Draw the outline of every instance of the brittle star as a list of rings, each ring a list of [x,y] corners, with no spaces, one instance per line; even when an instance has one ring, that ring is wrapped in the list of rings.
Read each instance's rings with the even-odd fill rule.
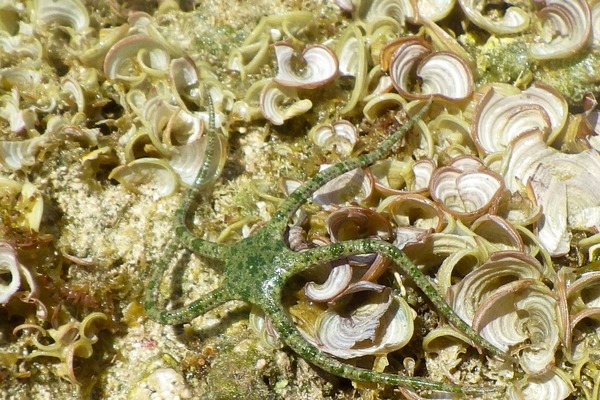
[[[487,391],[484,387],[467,387],[389,373],[382,373],[344,363],[332,357],[309,343],[297,329],[285,309],[282,301],[284,284],[293,276],[315,266],[353,255],[378,253],[396,263],[413,281],[447,320],[471,339],[475,345],[503,358],[507,356],[483,338],[458,316],[443,299],[428,278],[393,244],[381,240],[361,239],[335,243],[298,252],[292,250],[286,245],[285,236],[289,221],[312,194],[326,183],[346,172],[368,166],[387,155],[391,149],[425,114],[431,105],[430,100],[417,113],[372,151],[336,164],[318,173],[294,191],[281,204],[270,220],[253,234],[231,245],[210,242],[194,235],[189,224],[194,212],[193,207],[205,187],[217,140],[214,129],[209,129],[207,141],[207,154],[193,185],[184,197],[181,208],[177,210],[174,224],[176,239],[167,248],[164,257],[160,259],[147,287],[144,306],[148,316],[159,323],[175,325],[188,322],[212,309],[229,301],[241,300],[261,308],[270,321],[282,342],[305,360],[334,375],[356,381],[363,381],[423,390],[445,391],[459,393]],[[200,256],[224,264],[223,278],[219,287],[187,305],[174,309],[159,309],[157,302],[160,282],[180,244]]]

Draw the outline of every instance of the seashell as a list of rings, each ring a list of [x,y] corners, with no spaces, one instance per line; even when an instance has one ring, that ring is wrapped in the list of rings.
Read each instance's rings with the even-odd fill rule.
[[[169,158],[169,163],[181,180],[186,185],[193,185],[198,172],[204,163],[207,152],[208,136],[205,135],[193,141],[177,147],[174,149],[175,153]],[[227,155],[227,143],[225,135],[218,135],[214,143],[215,148],[209,150],[213,153],[211,164],[207,167],[206,180],[202,184],[206,184],[213,181],[220,175],[225,163]]]
[[[500,251],[491,255],[487,261],[467,274],[462,280],[448,288],[446,297],[450,305],[461,318],[468,323],[472,322],[479,305],[495,292],[498,288],[510,282],[521,280],[541,280],[544,268],[536,259],[521,252],[507,251]]]
[[[487,15],[482,14],[481,10],[486,10],[492,8],[486,3],[494,3],[489,1],[469,0],[458,0],[463,11],[470,21],[479,27],[493,34],[504,35],[513,34],[521,32],[528,28],[530,24],[530,19],[528,10],[514,6],[510,6],[503,11],[503,15],[499,16],[495,14]]]
[[[566,300],[574,311],[578,311],[590,308],[600,308],[600,272],[596,271],[591,271],[582,275],[568,286],[566,292]]]
[[[541,283],[531,279],[522,279],[502,285],[481,302],[474,316],[472,326],[476,330],[493,344],[504,351],[508,352],[515,348],[519,348],[519,362],[524,371],[529,374],[538,375],[548,371],[553,365],[556,350],[559,344],[558,314],[557,301],[548,287]]]
[[[144,34],[131,35],[120,40],[112,46],[106,55],[104,62],[104,74],[110,79],[128,81],[134,83],[139,82],[144,79],[147,74],[161,77],[165,76],[169,68],[170,62],[170,56],[167,49],[163,46],[161,42],[151,37]]]
[[[309,89],[313,89],[325,85],[334,79],[338,73],[338,61],[336,55],[328,47],[321,45],[307,46],[300,57],[302,64],[301,70],[297,70],[294,65],[294,48],[290,45],[284,42],[279,42],[274,44],[275,52],[277,60],[278,72],[274,81],[282,86]]]
[[[193,114],[178,108],[171,108],[165,104],[163,105],[167,106],[162,109],[174,111],[169,118],[167,123],[161,135],[156,135],[162,138],[164,143],[171,146],[187,144],[197,141],[204,134],[204,122],[198,114]],[[154,129],[160,129],[160,124]]]
[[[6,242],[0,240],[0,275],[3,277],[0,280],[0,304],[5,305],[17,291],[19,288],[21,283],[19,271],[19,263],[14,248]]]
[[[569,251],[570,235],[567,225],[567,186],[564,182],[554,177],[547,169],[542,167],[537,169],[535,173],[531,176],[528,182],[529,186],[535,195],[537,202],[543,210],[547,210],[536,224],[536,234],[543,246],[554,256],[566,255]]]
[[[360,201],[365,200],[371,196],[374,192],[374,185],[372,176],[361,169],[356,169],[345,173],[330,181],[314,192],[313,197],[313,201],[323,206],[328,206],[334,204],[342,204],[351,201]],[[320,169],[326,169],[330,165],[321,165]]]
[[[320,284],[313,282],[308,282],[304,288],[304,293],[310,300],[321,302],[329,302],[340,296],[340,295],[351,283],[353,274],[352,271],[352,267],[348,264],[343,264],[332,267],[326,281]]]
[[[312,108],[312,102],[307,99],[300,99],[297,97],[296,88],[281,86],[274,81],[265,84],[260,95],[260,107],[263,117],[270,121],[273,125],[282,125],[287,120],[304,113]]]
[[[504,183],[501,176],[489,170],[474,171],[472,170],[464,171],[451,165],[437,169],[433,174],[430,183],[430,191],[432,199],[438,203],[444,210],[460,218],[472,219],[495,207],[500,200],[504,189]]]
[[[393,84],[398,93],[409,99],[422,99],[432,96],[447,100],[462,100],[470,96],[473,90],[473,78],[470,70],[466,63],[453,53],[443,51],[431,53],[429,45],[419,39],[399,39],[397,46],[389,63],[389,73]],[[414,72],[421,81],[420,88],[415,90],[411,86],[410,80]]]
[[[427,234],[422,240],[415,243],[409,243],[403,248],[403,252],[417,265],[421,265],[425,268],[437,268],[442,264],[445,259],[459,251],[472,249],[479,249],[479,245],[473,236],[468,236],[444,232]]]
[[[334,211],[328,215],[326,220],[327,230],[333,243],[356,239],[374,238],[386,241],[392,240],[393,234],[393,230],[388,220],[376,212],[368,208],[353,206],[347,206]]]
[[[55,0],[51,1],[41,0],[34,0],[33,14],[35,20],[45,24],[54,24],[70,26],[76,32],[81,32],[89,26],[89,15],[84,5],[78,0]]]
[[[496,215],[488,214],[480,217],[471,224],[470,229],[480,237],[484,238],[488,243],[492,244],[493,248],[490,252],[501,250],[507,250],[524,251],[524,244],[517,230],[506,220]]]
[[[236,101],[233,105],[231,113],[231,117],[236,120],[247,122],[263,118],[262,111],[260,107],[260,99],[261,93],[266,84],[272,82],[272,79],[263,79],[256,82],[251,85],[246,92],[244,99]]]
[[[314,336],[309,335],[304,328],[303,332],[308,340],[321,350],[340,358],[349,359],[369,355],[383,355],[399,349],[406,345],[412,336],[414,329],[413,321],[416,314],[401,297],[392,297],[389,287],[377,292],[374,292],[357,308],[349,312],[334,308],[329,309],[321,313],[314,323]]]
[[[443,111],[427,124],[435,143],[437,144],[436,153],[446,154],[452,159],[456,158],[462,155],[473,154],[477,154],[477,149],[470,135],[470,127],[463,116],[451,114],[446,111]]]
[[[389,109],[398,108],[404,109],[408,102],[403,97],[396,93],[384,93],[370,98],[364,106],[363,109],[363,113],[369,122],[372,122],[389,110]]]
[[[395,39],[402,34],[403,29],[400,23],[394,19],[389,17],[382,17],[360,25],[364,29],[367,46],[367,50],[370,50],[370,60],[368,61],[368,65],[377,64],[380,57],[380,53],[387,43]],[[372,70],[382,70],[377,65]]]
[[[48,142],[49,138],[47,135],[41,135],[33,138],[20,141],[0,141],[0,163],[6,167],[14,171],[27,169],[27,167],[34,165],[36,160],[36,156],[39,151]]]
[[[550,87],[541,84],[537,84],[520,93],[512,87],[496,84],[489,86],[477,103],[471,129],[474,140],[484,152],[489,153],[505,150],[511,141],[523,134],[535,130],[543,132],[547,143],[552,143],[565,124],[568,112],[566,101],[560,94]]]
[[[182,108],[187,109],[184,100],[196,100],[201,96],[198,92],[198,87],[200,83],[200,80],[196,66],[192,59],[187,56],[182,57],[171,60],[169,68],[169,78],[172,88],[172,92],[175,97],[177,104]]]
[[[169,164],[164,160],[152,158],[144,158],[135,160],[125,165],[118,166],[111,171],[108,178],[116,180],[129,190],[135,193],[143,194],[158,198],[168,196],[174,193],[178,186],[177,174]]]
[[[404,0],[397,1],[395,0],[362,0],[358,8],[358,17],[368,22],[376,21],[382,18],[390,18],[399,22],[401,26],[405,26],[405,19],[413,20],[416,16],[415,4],[410,1]]]
[[[256,307],[252,307],[249,316],[249,326],[255,333],[261,341],[262,344],[266,344],[269,348],[278,349],[282,347],[282,343],[279,339],[277,332],[273,329],[268,318],[260,308]]]
[[[600,157],[595,150],[587,150],[577,154],[564,154],[548,146],[542,139],[540,132],[532,132],[521,136],[511,144],[508,158],[503,171],[508,189],[517,190],[526,184],[533,193],[542,210],[553,210],[552,213],[544,212],[543,223],[538,222],[537,234],[543,246],[553,255],[565,254],[569,249],[570,236],[568,228],[589,229],[600,225],[600,215],[596,212],[600,196],[598,185],[594,184],[600,173]]]
[[[592,19],[589,4],[584,0],[545,0],[545,6],[536,15],[540,19],[538,30],[539,34],[530,46],[530,53],[533,58],[542,60],[560,58],[566,58],[572,56],[589,43],[592,33]]]
[[[410,226],[421,230],[425,232],[430,230],[438,232],[442,230],[445,220],[444,214],[437,204],[425,197],[419,194],[410,194],[406,193],[392,196],[386,198],[378,205],[377,212],[389,214],[390,218],[395,222],[397,226],[405,227]]]
[[[512,400],[529,400],[550,399],[563,400],[576,390],[571,382],[571,378],[562,369],[556,368],[552,369],[538,376],[527,376],[515,384],[508,387],[507,392],[507,399]]]
[[[389,158],[375,163],[368,169],[373,177],[376,189],[385,195],[391,195],[404,193],[406,187],[414,178],[412,169],[415,163],[412,159],[400,160]]]
[[[358,141],[359,137],[357,128],[351,123],[345,120],[335,121],[333,124],[323,124],[315,126],[309,133],[309,137],[317,146],[330,151],[335,150],[343,155],[349,156]]]
[[[7,94],[0,97],[0,104],[5,103],[0,108],[0,118],[9,122],[9,127],[12,132],[17,133],[33,129],[34,126],[37,121],[37,114],[32,108],[22,109],[20,107],[19,100],[20,96],[17,89],[13,88],[10,95]],[[19,82],[20,78],[15,81],[15,74],[11,74],[10,71],[4,70],[0,74],[0,78],[12,76],[11,83],[17,85],[19,84],[30,85],[34,82]]]
[[[441,20],[450,14],[455,4],[455,0],[417,0],[416,5],[418,15],[420,20],[437,21]]]

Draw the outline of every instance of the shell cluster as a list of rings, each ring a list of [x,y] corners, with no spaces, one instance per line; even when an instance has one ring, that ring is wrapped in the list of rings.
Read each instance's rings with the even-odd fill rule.
[[[188,31],[203,10],[182,10],[176,2],[160,0],[156,9],[134,10],[110,0],[109,11],[99,11],[94,1],[66,0],[21,2],[9,0],[0,3],[0,212],[5,229],[0,234],[0,309],[21,310],[20,303],[34,305],[14,329],[28,354],[13,359],[35,363],[40,355],[58,358],[64,364],[56,374],[76,384],[73,360],[89,358],[98,337],[85,332],[88,321],[108,319],[101,311],[52,318],[59,304],[39,287],[53,274],[26,256],[29,242],[44,243],[45,219],[53,211],[43,199],[52,188],[44,187],[43,164],[48,155],[65,150],[76,154],[91,187],[121,186],[124,196],[133,193],[159,203],[192,183],[205,158],[207,129],[216,129],[220,141],[208,179],[215,182],[227,165],[230,136],[264,134],[264,125],[281,134],[293,129],[299,144],[258,147],[286,155],[305,170],[291,176],[280,173],[293,167],[251,160],[272,187],[255,189],[261,202],[232,206],[244,215],[265,212],[260,206],[290,194],[306,176],[302,174],[371,149],[397,125],[402,113],[413,114],[422,99],[433,98],[433,107],[389,157],[364,170],[352,170],[315,191],[311,205],[300,212],[287,237],[295,251],[364,237],[395,243],[428,275],[454,310],[483,337],[515,359],[514,366],[495,360],[480,361],[477,350],[456,328],[436,319],[411,282],[383,257],[366,254],[315,267],[286,288],[288,310],[303,335],[314,345],[333,356],[378,370],[392,367],[403,373],[506,388],[508,399],[596,398],[600,389],[598,366],[600,331],[600,115],[596,99],[600,90],[600,2],[588,0],[554,0],[505,3],[468,0],[341,0],[315,3],[310,10],[288,10],[257,18],[241,39],[229,31],[231,42],[209,51]],[[266,318],[252,312],[251,325],[269,345],[278,345]],[[236,230],[251,220],[225,214]],[[479,375],[467,372],[466,360],[479,360]],[[86,267],[86,258],[66,257],[79,267]],[[224,208],[234,200],[215,199]],[[53,345],[37,339],[50,336]],[[256,171],[242,171],[246,179]],[[409,399],[417,395],[401,389]]]

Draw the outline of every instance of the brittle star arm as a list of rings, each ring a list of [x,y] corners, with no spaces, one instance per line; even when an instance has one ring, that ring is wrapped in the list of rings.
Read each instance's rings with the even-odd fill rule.
[[[508,355],[491,344],[458,316],[454,310],[446,303],[429,280],[404,253],[392,244],[384,241],[377,240],[361,239],[336,243],[311,249],[297,253],[298,260],[287,272],[287,279],[296,274],[313,266],[353,255],[377,253],[389,258],[409,276],[434,305],[441,314],[453,325],[471,339],[474,344],[483,348],[503,359],[509,359]]]
[[[389,373],[384,373],[354,366],[341,362],[312,345],[301,335],[288,316],[282,304],[281,281],[280,283],[271,286],[272,290],[267,293],[263,307],[263,311],[267,314],[274,329],[279,334],[279,338],[297,354],[312,364],[331,374],[355,381],[369,382],[387,385],[407,387],[420,390],[439,391],[464,394],[471,394],[489,392],[490,388],[466,386],[431,381],[424,378],[412,377]],[[306,260],[300,260],[298,266],[303,266]]]
[[[157,263],[145,292],[144,306],[146,315],[153,320],[162,324],[168,324],[172,325],[186,323],[220,305],[232,300],[232,296],[227,286],[221,286],[201,296],[200,298],[185,306],[170,310],[162,309],[158,306],[159,289],[162,278],[169,266],[171,260],[175,255],[179,246],[176,241],[172,240],[162,257]]]
[[[209,107],[211,114],[204,160],[193,183],[184,196],[180,207],[176,212],[174,223],[175,232],[177,240],[171,240],[161,258],[157,264],[145,292],[144,306],[147,315],[152,319],[163,324],[177,324],[187,322],[217,306],[231,300],[231,294],[227,288],[222,286],[204,295],[199,299],[185,306],[170,310],[160,309],[158,305],[159,289],[160,284],[171,260],[175,258],[179,242],[187,248],[202,256],[214,259],[222,257],[226,250],[226,245],[209,242],[194,235],[188,225],[202,191],[210,182],[212,177],[208,175],[216,153],[220,144],[214,125],[214,117],[212,101],[209,96]]]
[[[289,220],[300,207],[320,188],[326,183],[345,173],[355,169],[371,165],[376,161],[384,157],[391,149],[412,127],[417,121],[421,120],[432,104],[430,99],[422,108],[395,132],[377,146],[377,148],[368,153],[343,161],[319,172],[289,195],[279,207],[270,221],[270,225],[275,226],[282,234],[285,230]]]

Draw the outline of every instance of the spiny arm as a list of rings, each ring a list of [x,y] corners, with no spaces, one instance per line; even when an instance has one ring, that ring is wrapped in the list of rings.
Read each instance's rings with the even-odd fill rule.
[[[189,227],[190,222],[193,216],[193,211],[197,208],[197,204],[207,186],[217,177],[208,175],[211,171],[212,164],[219,161],[215,159],[221,151],[222,144],[218,136],[215,126],[215,121],[214,108],[211,96],[208,97],[210,118],[205,153],[203,162],[197,174],[193,184],[188,190],[184,196],[180,207],[175,214],[175,233],[180,243],[197,254],[214,259],[219,258],[226,246],[221,244],[210,242],[196,236]]]
[[[398,142],[415,123],[422,119],[425,114],[429,109],[431,104],[431,99],[412,117],[393,134],[379,144],[377,148],[368,153],[346,160],[330,167],[318,173],[298,188],[286,198],[272,218],[270,224],[277,227],[282,233],[285,229],[289,219],[312,194],[326,183],[343,174],[354,169],[367,166],[382,158],[387,154],[394,144]]]
[[[509,356],[491,344],[458,316],[454,310],[446,303],[429,280],[405,254],[392,244],[384,241],[363,239],[337,243],[307,250],[295,254],[298,259],[286,273],[286,279],[310,267],[352,255],[378,253],[390,259],[409,276],[434,305],[441,314],[454,326],[466,335],[476,345],[503,359],[511,360]]]

